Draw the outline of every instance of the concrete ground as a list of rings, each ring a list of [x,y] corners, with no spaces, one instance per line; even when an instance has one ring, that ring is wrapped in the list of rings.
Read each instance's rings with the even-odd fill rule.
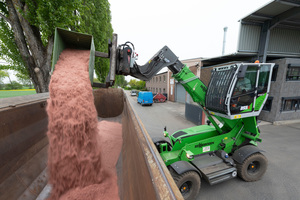
[[[181,103],[176,103],[167,101],[164,103],[155,103],[151,106],[142,106],[137,103],[137,96],[132,96],[126,91],[129,100],[132,105],[140,118],[151,137],[163,136],[164,127],[166,126],[168,132],[172,133],[180,129],[187,128],[195,125],[191,122],[185,119],[185,104]]]
[[[222,183],[211,186],[202,179],[201,188],[197,200],[217,200],[231,200],[235,199],[252,200],[296,200],[300,199],[300,127],[300,123],[280,125],[273,125],[269,123],[262,122],[260,126],[262,142],[258,146],[265,151],[264,154],[268,160],[268,168],[266,173],[260,181],[254,182],[245,182],[239,178],[232,179]],[[131,97],[128,91],[126,91],[129,100],[151,137],[156,136],[162,136],[164,126],[167,126],[167,130],[171,133],[177,130],[193,126],[195,126],[193,123],[185,119],[184,115],[185,105],[181,103],[166,102],[153,104],[152,106],[142,106],[136,102],[136,97]]]

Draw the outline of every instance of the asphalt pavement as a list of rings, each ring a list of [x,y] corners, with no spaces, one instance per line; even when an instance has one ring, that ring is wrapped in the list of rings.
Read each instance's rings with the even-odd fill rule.
[[[200,192],[196,200],[233,200],[237,199],[248,200],[300,200],[300,123],[280,125],[273,125],[269,123],[263,123],[260,126],[262,143],[257,144],[259,148],[265,151],[264,154],[268,160],[268,167],[267,171],[261,180],[254,182],[245,182],[239,178],[232,179],[215,185],[211,186],[202,179]],[[125,91],[131,104],[141,120],[150,136],[162,136],[163,129],[166,125],[169,133],[196,125],[186,119],[184,115],[185,108],[184,104],[175,102],[155,103],[151,106],[142,106],[137,103],[137,98],[129,95],[129,91]]]

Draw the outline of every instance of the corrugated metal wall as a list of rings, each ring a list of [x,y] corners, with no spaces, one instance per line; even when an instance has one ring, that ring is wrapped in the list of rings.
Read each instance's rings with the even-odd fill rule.
[[[270,33],[270,37],[268,49],[268,53],[288,53],[295,54],[300,53],[300,31],[298,30],[287,29],[279,28],[273,28]]]
[[[257,52],[258,50],[259,41],[261,28],[260,26],[250,25],[245,24],[241,24],[239,39],[238,46],[238,51],[243,52]]]
[[[268,53],[273,54],[300,54],[300,30],[287,29],[281,28],[275,28],[271,30],[268,49]],[[258,52],[259,40],[260,36],[261,28],[260,26],[254,25],[242,24],[240,31],[238,47],[238,52]]]

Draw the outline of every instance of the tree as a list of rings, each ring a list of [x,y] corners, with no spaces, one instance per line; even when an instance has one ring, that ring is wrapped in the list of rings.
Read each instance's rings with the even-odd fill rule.
[[[137,80],[135,79],[131,79],[128,84],[129,84],[129,85],[132,89],[136,89]]]
[[[9,72],[6,70],[0,70],[0,80],[2,81],[3,78],[8,78],[10,83],[12,84],[12,80],[11,80]]]
[[[96,78],[94,76],[93,81],[95,83],[100,83],[100,81]]]
[[[1,65],[0,69],[12,69],[25,76],[31,79],[35,88],[38,93],[48,91],[48,86],[50,81],[51,59],[54,40],[54,33],[55,27],[65,28],[71,30],[93,34],[95,38],[95,42],[96,50],[104,50],[107,46],[107,41],[111,36],[112,30],[110,20],[109,4],[107,0],[50,0],[0,0],[0,58],[4,59],[9,65]],[[98,65],[107,65],[102,68],[108,70],[108,61],[96,61],[95,69],[98,75],[105,76]]]
[[[123,88],[128,84],[127,81],[126,81],[124,76],[122,75],[116,75],[115,84],[117,86],[119,86]]]
[[[2,82],[4,78],[8,77],[9,75],[7,71],[1,70],[0,71],[0,82]]]
[[[27,78],[29,77],[25,75],[20,73],[17,73],[16,76],[18,80],[21,84],[25,86],[30,86],[28,87],[32,88],[32,83],[30,79],[31,78]]]
[[[80,15],[80,25],[77,26],[79,31],[93,35],[94,38],[95,48],[98,51],[104,52],[108,52],[108,39],[111,39],[113,31],[111,24],[110,3],[109,5],[108,0],[92,0],[86,1],[83,1],[83,8]],[[95,71],[99,81],[103,84],[109,71],[109,59],[103,58],[95,58]]]
[[[5,89],[7,90],[11,90],[22,89],[23,86],[19,83],[16,81],[12,81],[11,83],[7,84],[6,83]]]
[[[143,81],[139,80],[138,82],[137,80],[137,89],[141,90],[145,89],[146,84],[145,81]]]
[[[0,89],[3,89],[4,87],[3,79],[9,76],[8,74],[9,73],[3,70],[0,70]]]
[[[129,84],[132,89],[136,89],[140,90],[144,89],[146,84],[145,85],[145,81],[138,80],[134,79],[131,79],[128,84]]]

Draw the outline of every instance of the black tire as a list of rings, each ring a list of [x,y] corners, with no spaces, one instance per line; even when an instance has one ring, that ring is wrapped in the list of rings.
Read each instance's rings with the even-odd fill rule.
[[[170,170],[173,178],[181,193],[185,200],[195,200],[199,192],[201,185],[201,181],[200,177],[198,173],[194,171],[189,171],[179,175],[171,168]]]
[[[251,182],[255,181],[260,180],[265,173],[267,169],[268,161],[264,155],[258,152],[251,155],[247,158],[246,158],[242,164],[237,164],[237,166],[238,176],[244,180],[244,181]]]

